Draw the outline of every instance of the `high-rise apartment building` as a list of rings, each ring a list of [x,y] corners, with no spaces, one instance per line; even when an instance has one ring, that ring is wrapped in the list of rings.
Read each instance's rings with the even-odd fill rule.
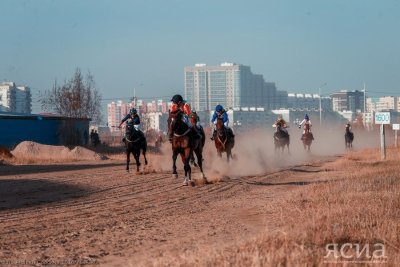
[[[334,111],[341,112],[346,111],[359,112],[363,112],[364,110],[364,92],[356,90],[354,91],[341,90],[340,92],[335,93],[331,94],[332,102],[332,110]]]
[[[30,114],[32,109],[31,104],[32,101],[31,96],[30,88],[27,86],[16,86],[14,82],[4,82],[0,84],[0,111],[6,112],[25,113]]]
[[[263,76],[251,73],[250,67],[232,63],[223,63],[219,66],[208,66],[205,64],[196,64],[193,66],[185,67],[185,97],[193,109],[200,111],[207,110],[212,110],[218,103],[228,108],[255,107],[260,107],[268,109],[275,109],[284,106],[287,100],[287,93],[276,89],[275,83],[265,82]]]

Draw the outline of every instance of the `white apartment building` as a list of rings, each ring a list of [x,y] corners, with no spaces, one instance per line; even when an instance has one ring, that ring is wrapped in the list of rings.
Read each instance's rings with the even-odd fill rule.
[[[0,111],[7,112],[22,113],[26,113],[30,114],[32,109],[31,104],[32,101],[31,96],[30,88],[27,86],[18,86],[13,82],[2,82],[0,85]]]

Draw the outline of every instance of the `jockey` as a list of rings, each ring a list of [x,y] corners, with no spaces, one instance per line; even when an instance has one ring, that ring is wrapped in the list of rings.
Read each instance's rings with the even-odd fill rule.
[[[303,120],[299,125],[299,128],[301,128],[301,125],[304,124],[304,127],[303,134],[305,134],[306,123],[307,124],[309,125],[309,132],[311,132],[311,127],[312,125],[310,120],[308,114],[306,114],[304,119]]]
[[[126,116],[122,119],[120,124],[118,127],[120,129],[125,121],[126,123],[125,131],[126,129],[125,135],[122,141],[124,142],[127,136],[128,137],[130,135],[131,131],[133,128],[140,133],[140,135],[144,136],[140,129],[140,119],[136,109],[134,108],[132,108]]]
[[[347,130],[347,128],[350,133],[352,128],[350,122],[348,122],[345,127],[346,131]]]
[[[174,95],[171,100],[173,103],[172,107],[171,108],[171,112],[174,112],[178,110],[179,108],[183,113],[183,121],[190,127],[192,126],[190,122],[189,117],[191,114],[191,109],[189,104],[184,101],[181,95],[177,94],[178,95]]]
[[[189,128],[193,128],[192,127],[189,117],[190,116],[192,112],[189,104],[184,101],[182,96],[178,94],[177,94],[173,96],[171,100],[173,103],[171,108],[171,112],[175,112],[180,109],[183,113],[182,119]],[[173,135],[173,133],[170,133],[169,139],[171,142]]]
[[[204,133],[204,132],[203,128],[200,123],[200,119],[196,112],[197,111],[192,111],[191,116],[190,114],[190,118],[194,118],[193,119],[192,123],[194,124],[193,127],[197,134],[200,135],[205,134]],[[198,136],[200,137],[202,136]]]
[[[285,120],[283,119],[282,115],[279,115],[277,119],[273,125],[272,125],[275,129],[278,126],[280,126],[281,131],[282,131],[287,134],[288,134],[287,127],[288,129],[288,127]]]
[[[302,141],[303,139],[303,135],[305,134],[306,126],[307,125],[309,125],[309,133],[311,134],[312,140],[314,139],[313,135],[311,131],[311,127],[312,125],[310,120],[308,114],[306,114],[305,117],[301,123],[299,124],[299,128],[301,128],[301,126],[304,122],[303,134],[301,138]]]
[[[193,117],[195,121],[195,125],[197,129],[201,129],[202,127],[200,123],[200,119],[196,112],[197,111],[192,111],[191,116],[190,114],[191,119]]]
[[[216,133],[216,126],[217,118],[222,118],[224,123],[225,128],[229,131],[230,130],[232,130],[228,127],[229,121],[228,115],[222,106],[223,105],[217,105],[215,109],[215,111],[212,117],[211,122],[212,122],[214,126],[213,133],[211,139],[212,140],[214,140]],[[233,134],[232,132],[232,136],[234,136]]]

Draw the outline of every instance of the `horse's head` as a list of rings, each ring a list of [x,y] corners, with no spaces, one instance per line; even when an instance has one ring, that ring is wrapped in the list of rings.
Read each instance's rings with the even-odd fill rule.
[[[216,125],[217,130],[223,130],[224,128],[224,123],[223,118],[217,118]]]
[[[179,132],[186,131],[188,128],[187,124],[183,121],[183,111],[179,109],[177,110],[169,113],[168,124],[168,129],[169,133]]]
[[[198,115],[196,113],[192,113],[190,116],[191,125],[196,125],[198,121]]]

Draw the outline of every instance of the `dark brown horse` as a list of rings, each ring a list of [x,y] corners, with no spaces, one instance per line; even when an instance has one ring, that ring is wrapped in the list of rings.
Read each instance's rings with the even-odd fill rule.
[[[215,146],[219,157],[222,157],[222,153],[225,152],[227,155],[227,161],[229,162],[230,159],[232,159],[232,149],[234,146],[234,137],[231,129],[228,130],[224,125],[223,119],[221,118],[217,118],[216,127],[216,135],[214,139]]]
[[[126,171],[129,172],[130,154],[132,153],[134,157],[136,162],[137,170],[138,171],[141,164],[139,159],[141,151],[142,151],[145,161],[145,165],[149,164],[148,163],[146,156],[147,146],[147,142],[145,137],[142,132],[138,131],[133,128],[130,132],[125,138],[125,143],[127,159],[126,167]]]
[[[305,133],[303,134],[301,139],[303,143],[304,149],[310,152],[310,148],[313,140],[314,140],[313,134],[310,131],[310,125],[309,123],[305,123],[304,128]]]
[[[199,166],[204,179],[204,172],[203,174],[202,164],[203,158],[202,156],[203,150],[205,143],[205,134],[204,130],[201,126],[197,126],[197,123],[199,119],[198,115],[196,113],[192,113],[190,117],[192,127],[193,127],[194,134],[193,145],[193,151],[195,155],[196,153],[197,163],[196,162],[193,153],[191,154],[191,158],[190,162],[196,167]]]
[[[279,124],[277,124],[276,127],[276,131],[274,134],[274,139],[275,151],[276,151],[280,148],[281,148],[281,152],[283,152],[286,145],[287,147],[289,155],[290,153],[289,147],[290,143],[290,137],[288,133],[282,130],[282,126]]]
[[[354,139],[354,135],[353,132],[350,131],[350,126],[348,125],[346,125],[345,133],[344,138],[345,136],[345,143],[346,149],[352,149],[352,143]]]
[[[178,175],[176,168],[176,161],[178,154],[181,156],[184,165],[185,175],[184,185],[187,185],[192,182],[191,177],[191,168],[189,163],[193,149],[192,148],[193,140],[193,136],[191,128],[183,121],[183,112],[178,109],[177,111],[169,113],[168,124],[168,130],[172,146],[173,156],[172,154],[173,164],[173,174],[177,179]]]

